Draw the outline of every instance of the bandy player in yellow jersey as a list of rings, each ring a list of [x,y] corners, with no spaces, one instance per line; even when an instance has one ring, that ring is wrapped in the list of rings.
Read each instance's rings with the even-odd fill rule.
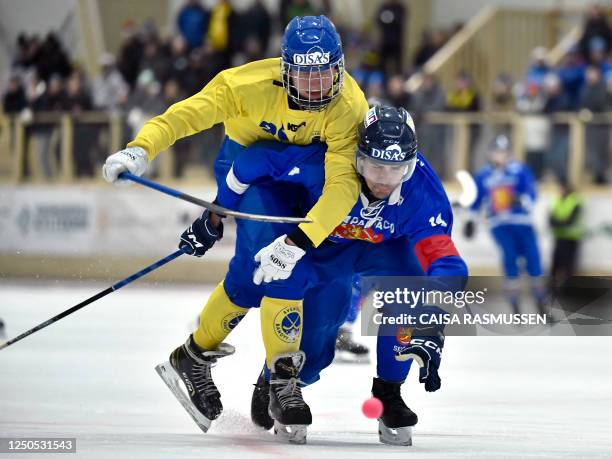
[[[300,145],[324,141],[328,147],[325,157],[325,184],[321,197],[306,215],[313,222],[288,227],[285,235],[274,240],[262,250],[253,285],[266,290],[260,305],[263,342],[266,350],[266,363],[272,372],[271,397],[275,402],[272,414],[279,424],[299,430],[311,423],[311,413],[295,384],[305,356],[299,350],[302,322],[302,300],[283,290],[283,283],[308,248],[317,247],[330,234],[349,212],[358,198],[359,182],[353,165],[357,138],[357,128],[368,108],[364,95],[352,77],[345,72],[341,40],[333,24],[324,16],[295,17],[285,29],[280,58],[265,59],[221,72],[197,94],[173,105],[163,114],[148,121],[127,148],[110,156],[103,167],[103,175],[108,182],[119,183],[118,175],[125,170],[139,176],[145,172],[150,161],[178,139],[204,130],[220,122],[224,122],[226,137],[215,163],[216,180],[224,180],[232,189],[244,191],[243,206],[252,212],[259,207],[266,214],[266,202],[284,196],[288,212],[299,213],[299,209],[291,209],[291,185],[273,184],[256,190],[240,183],[231,170],[233,158],[255,141],[274,140]],[[233,354],[234,347],[222,342],[253,305],[239,304],[223,281],[214,290],[201,313],[199,327],[186,342],[172,353],[168,365],[157,367],[160,374],[204,432],[222,412],[220,395],[211,377],[211,366],[218,358]],[[207,211],[182,236],[181,246],[200,257],[222,236],[223,226],[219,217]],[[271,225],[238,220],[236,237],[263,240]],[[179,379],[187,386],[189,398],[177,387]]]

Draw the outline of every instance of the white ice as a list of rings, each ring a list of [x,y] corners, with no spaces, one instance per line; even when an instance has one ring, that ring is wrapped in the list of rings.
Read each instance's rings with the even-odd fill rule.
[[[250,424],[249,411],[251,391],[264,357],[257,311],[252,311],[227,340],[238,348],[236,354],[219,362],[213,373],[222,395],[225,411],[207,434],[202,434],[155,373],[154,366],[167,358],[171,350],[183,342],[212,287],[173,287],[143,284],[126,287],[0,352],[0,437],[77,437],[77,457],[94,458],[203,458],[255,457],[359,459],[380,455],[411,457],[612,457],[612,337],[448,337],[441,366],[442,390],[426,394],[413,372],[404,388],[404,399],[419,416],[412,447],[392,447],[378,443],[375,421],[364,418],[359,406],[368,396],[375,366],[336,364],[326,370],[321,381],[303,391],[315,417],[305,446],[279,444],[272,435],[256,431]],[[19,283],[0,283],[0,316],[6,321],[8,338],[16,335],[107,287],[101,284]],[[372,345],[371,337],[362,339]]]

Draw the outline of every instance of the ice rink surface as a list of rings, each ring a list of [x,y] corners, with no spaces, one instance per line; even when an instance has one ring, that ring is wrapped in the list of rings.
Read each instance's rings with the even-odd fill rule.
[[[412,447],[393,447],[377,443],[376,421],[365,419],[359,408],[369,394],[374,365],[335,364],[326,370],[321,381],[303,391],[314,417],[306,446],[279,444],[272,434],[256,431],[249,420],[250,395],[264,357],[257,311],[252,311],[227,340],[236,346],[236,355],[220,361],[213,371],[226,410],[207,434],[202,434],[153,370],[186,336],[212,287],[175,287],[140,284],[120,290],[0,352],[0,437],[76,437],[78,458],[227,458],[232,457],[325,458],[418,457],[590,457],[612,458],[612,337],[447,337],[441,366],[442,390],[427,394],[412,371],[402,393],[407,403],[419,416]],[[22,283],[0,282],[0,316],[6,321],[8,337],[13,337],[105,288],[106,284]],[[361,339],[370,345],[373,338]]]

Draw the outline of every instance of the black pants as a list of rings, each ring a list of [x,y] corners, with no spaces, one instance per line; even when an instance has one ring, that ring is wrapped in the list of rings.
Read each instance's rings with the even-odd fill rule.
[[[551,268],[551,281],[557,286],[561,285],[564,282],[571,277],[575,275],[578,252],[580,241],[578,240],[556,239]]]

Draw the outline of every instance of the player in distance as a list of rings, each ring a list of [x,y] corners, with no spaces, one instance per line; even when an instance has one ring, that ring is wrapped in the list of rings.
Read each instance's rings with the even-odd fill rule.
[[[533,223],[532,212],[537,195],[536,182],[528,166],[514,158],[509,140],[506,136],[502,135],[495,138],[489,149],[489,163],[480,169],[475,177],[477,197],[470,207],[471,217],[466,223],[464,233],[468,239],[473,237],[475,232],[475,222],[480,210],[484,207],[491,233],[501,252],[503,269],[506,279],[504,288],[506,296],[514,312],[519,314],[521,293],[519,260],[524,260],[526,269],[530,279],[532,296],[540,312],[544,312],[546,296],[536,232]]]

